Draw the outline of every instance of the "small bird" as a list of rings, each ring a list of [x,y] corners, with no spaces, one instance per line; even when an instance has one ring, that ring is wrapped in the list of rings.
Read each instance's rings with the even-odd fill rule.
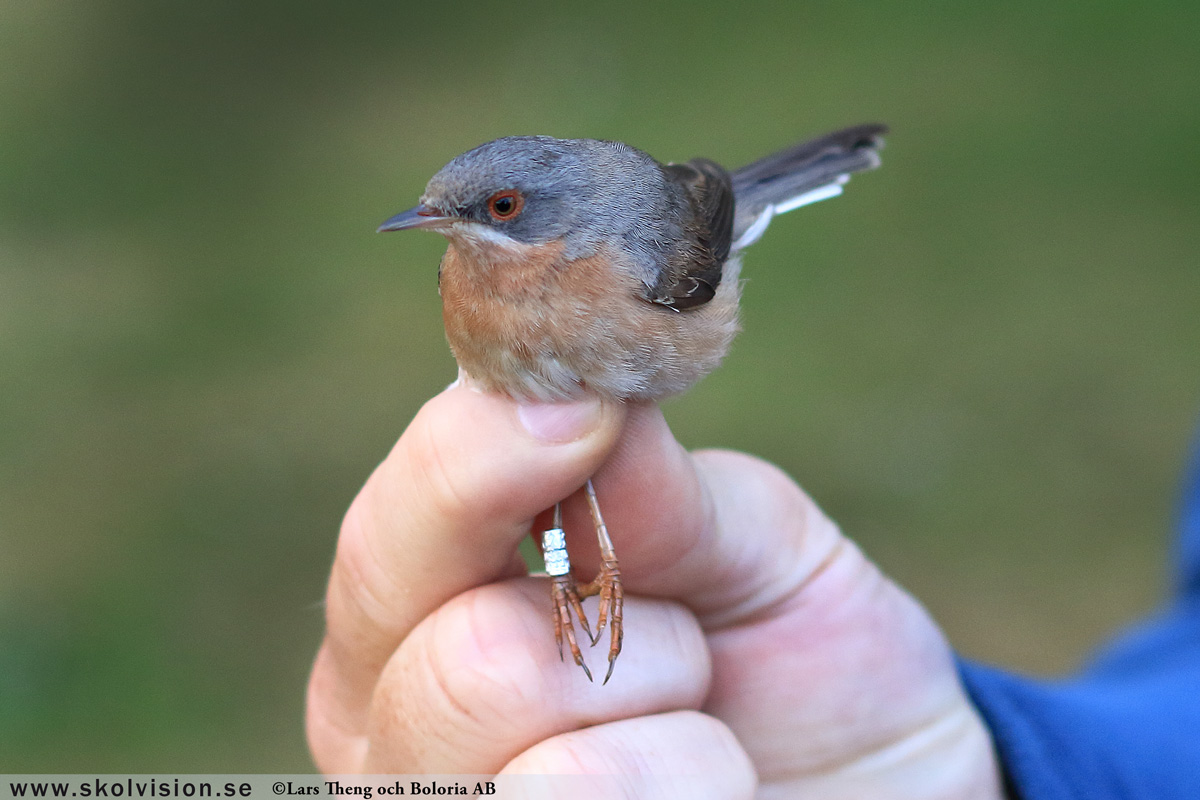
[[[536,136],[505,137],[488,142],[453,159],[430,180],[417,206],[388,219],[377,230],[430,229],[446,236],[449,245],[438,270],[447,339],[460,368],[461,381],[523,400],[568,400],[589,392],[617,400],[655,400],[683,392],[720,363],[738,329],[740,251],[759,239],[775,215],[840,194],[851,173],[878,167],[884,125],[866,124],[841,130],[781,151],[732,172],[705,158],[665,165],[621,142]],[[574,660],[592,680],[574,634],[573,614],[595,646],[608,623],[610,630],[608,681],[621,648],[623,593],[617,559],[590,479],[584,488],[601,551],[602,567],[596,579],[581,587],[572,576],[558,503],[552,527],[542,532],[541,543],[552,590],[555,637],[562,657],[564,635]],[[600,595],[596,633],[592,635],[580,600]]]

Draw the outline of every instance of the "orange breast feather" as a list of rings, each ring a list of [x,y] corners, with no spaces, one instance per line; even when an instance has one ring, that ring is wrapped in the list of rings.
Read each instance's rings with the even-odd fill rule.
[[[474,243],[452,240],[442,263],[440,286],[446,334],[457,361],[471,379],[488,389],[522,398],[561,399],[589,390],[617,398],[655,398],[683,391],[719,363],[737,330],[737,287],[736,262],[711,303],[683,313],[652,304],[640,297],[641,287],[632,270],[619,267],[611,251],[573,260],[564,259],[560,244],[476,247]]]

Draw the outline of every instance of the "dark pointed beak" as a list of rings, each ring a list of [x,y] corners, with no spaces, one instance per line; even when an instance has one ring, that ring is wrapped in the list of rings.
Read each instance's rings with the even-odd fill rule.
[[[378,227],[377,232],[383,232],[403,230],[415,228],[423,228],[436,227],[444,224],[451,218],[431,207],[424,204],[420,205],[389,218]]]

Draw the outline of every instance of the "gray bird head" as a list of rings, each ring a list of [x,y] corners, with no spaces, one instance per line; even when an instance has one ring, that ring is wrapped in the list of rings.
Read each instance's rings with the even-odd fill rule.
[[[538,244],[561,240],[569,257],[589,256],[602,241],[626,240],[634,233],[649,235],[651,241],[669,232],[657,230],[666,192],[662,170],[651,157],[622,143],[584,139],[566,140],[543,136],[498,138],[453,159],[430,180],[418,206],[384,221],[379,231],[430,228],[450,237],[462,237],[480,242]]]

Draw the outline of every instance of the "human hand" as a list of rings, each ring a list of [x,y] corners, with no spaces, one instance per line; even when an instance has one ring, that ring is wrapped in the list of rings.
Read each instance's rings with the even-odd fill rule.
[[[1000,798],[1002,794],[990,738],[960,687],[949,647],[922,607],[878,571],[784,474],[755,458],[728,452],[687,453],[675,442],[656,407],[583,403],[521,410],[515,402],[457,386],[428,402],[355,500],[343,526],[328,593],[328,629],[309,684],[308,733],[317,764],[324,772],[467,773],[604,773],[621,775],[626,796],[886,798]],[[548,585],[528,576],[515,550],[533,518],[593,475],[619,557],[625,586],[626,645],[609,686],[592,685],[554,650]],[[567,531],[591,531],[586,509],[578,497],[565,506]],[[597,555],[572,547],[580,575],[597,566]],[[523,416],[554,441],[542,443],[521,424]]]

